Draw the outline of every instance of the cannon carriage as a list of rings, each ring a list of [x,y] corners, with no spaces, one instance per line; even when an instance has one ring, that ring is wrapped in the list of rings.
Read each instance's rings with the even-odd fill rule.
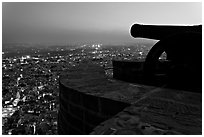
[[[202,25],[192,26],[177,26],[147,25],[135,24],[131,27],[130,34],[135,38],[144,38],[155,39],[159,40],[151,49],[148,54],[145,60],[143,70],[144,71],[145,83],[153,85],[158,85],[166,87],[186,90],[197,91],[202,91]],[[160,57],[163,53],[167,54],[165,60],[160,60]],[[162,79],[160,81],[154,79]]]

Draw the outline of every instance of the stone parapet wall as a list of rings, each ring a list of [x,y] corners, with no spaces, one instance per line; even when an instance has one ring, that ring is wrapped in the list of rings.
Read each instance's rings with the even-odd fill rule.
[[[130,105],[130,104],[105,98],[86,94],[73,89],[66,86],[59,82],[60,92],[60,108],[58,114],[58,130],[59,134],[88,134],[98,125],[102,122],[112,117],[122,110],[126,107]]]
[[[143,68],[144,62],[132,61],[124,61],[118,60],[114,60],[112,61],[113,65],[113,78],[129,82],[132,82],[143,83],[143,78],[142,80],[143,74]]]

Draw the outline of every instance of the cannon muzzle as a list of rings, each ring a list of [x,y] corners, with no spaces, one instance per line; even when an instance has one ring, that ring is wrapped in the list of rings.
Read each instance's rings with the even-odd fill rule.
[[[130,32],[132,37],[136,38],[138,37],[154,39],[160,40],[165,38],[165,37],[179,33],[191,32],[196,33],[202,33],[202,25],[188,26],[176,26],[154,25],[150,25],[134,24],[131,28]]]

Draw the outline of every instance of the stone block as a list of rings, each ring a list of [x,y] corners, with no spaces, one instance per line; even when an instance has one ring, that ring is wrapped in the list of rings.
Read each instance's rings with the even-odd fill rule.
[[[67,92],[69,96],[70,101],[75,104],[82,105],[82,93],[79,92],[79,91],[69,88],[69,90]]]
[[[74,115],[80,119],[83,120],[84,110],[80,107],[82,106],[73,105],[75,104],[70,103],[69,106],[69,112],[73,115]]]
[[[95,96],[89,95],[85,95],[84,93],[83,98],[83,106],[88,109],[92,111],[97,112],[99,111],[99,98]]]
[[[84,119],[85,123],[88,123],[96,126],[100,124],[102,122],[108,119],[109,118],[103,117],[101,114],[101,117],[98,113],[94,113],[87,111],[85,111],[85,113],[84,117],[85,115]]]
[[[113,100],[104,98],[100,98],[100,105],[101,113],[108,116],[113,116],[115,115],[124,109],[126,107],[130,105],[126,103]]]

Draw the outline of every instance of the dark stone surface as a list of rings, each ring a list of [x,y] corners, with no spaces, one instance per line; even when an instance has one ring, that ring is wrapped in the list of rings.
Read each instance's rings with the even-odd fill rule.
[[[61,95],[66,93],[66,96],[61,96],[62,107],[64,107],[68,113],[73,114],[80,120],[74,124],[70,124],[73,122],[63,123],[68,115],[67,116],[61,111],[59,117],[65,116],[58,121],[63,125],[60,125],[59,132],[63,134],[81,134],[111,135],[136,134],[193,134],[202,134],[202,94],[178,90],[167,89],[137,84],[132,84],[113,79],[105,76],[105,74],[102,68],[95,66],[89,66],[85,65],[77,67],[73,70],[62,75],[60,80],[61,90]],[[70,97],[73,95],[81,98]],[[76,127],[81,123],[81,128]],[[73,109],[74,105],[77,109]],[[84,113],[80,114],[77,113]]]
[[[110,128],[115,130],[115,132],[109,134],[133,134],[131,133],[140,134],[174,134],[179,135],[177,134],[190,135],[202,135],[202,98],[201,94],[183,91],[158,88],[152,91],[145,97],[137,101],[129,107],[125,108],[122,112],[118,113],[115,117],[102,123],[102,124],[95,128],[95,130],[90,134],[106,134],[106,131],[110,131]],[[103,131],[100,130],[103,129]]]

